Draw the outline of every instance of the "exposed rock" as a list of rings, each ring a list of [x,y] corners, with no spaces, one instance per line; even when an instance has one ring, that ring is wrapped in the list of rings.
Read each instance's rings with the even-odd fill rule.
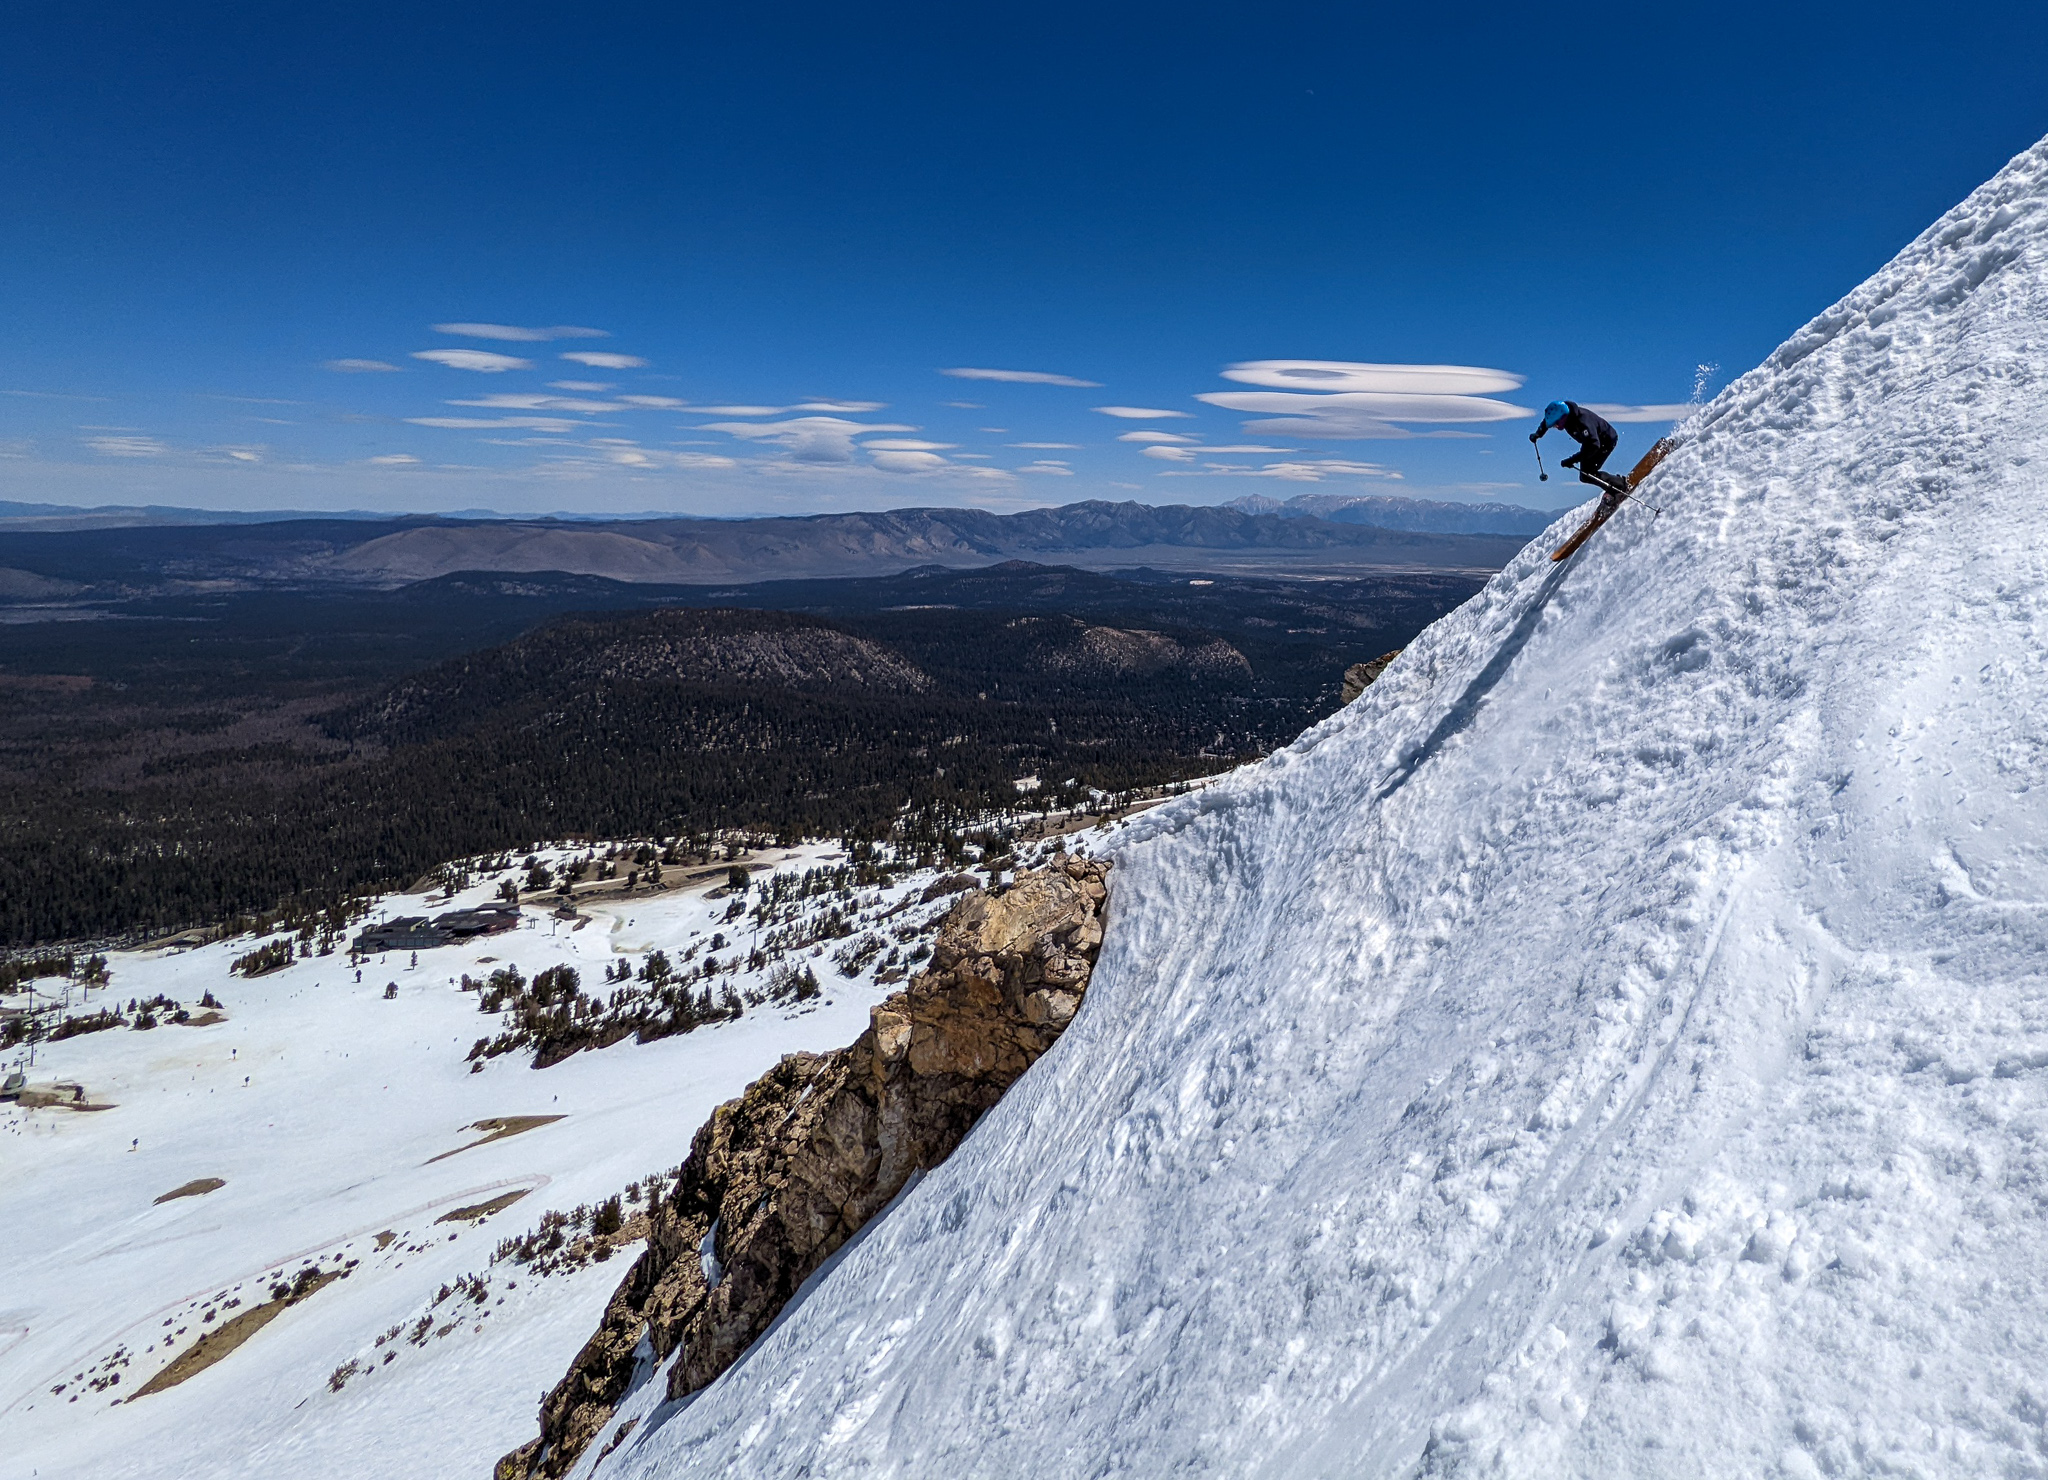
[[[191,1180],[153,1200],[157,1205],[180,1198],[205,1195],[226,1185],[225,1180],[217,1177],[205,1177]]]
[[[1352,665],[1345,670],[1339,703],[1347,705],[1361,695],[1400,654],[1402,650],[1396,649],[1370,660]]]
[[[979,888],[979,883],[973,875],[964,872],[938,878],[921,893],[920,903],[928,903],[947,894],[967,892]]]
[[[1011,1084],[1054,1042],[1079,1009],[1101,941],[1107,862],[1072,860],[1022,876],[1003,894],[972,893],[955,906],[942,924],[929,970],[872,1010],[870,1027],[852,1046],[826,1055],[790,1054],[699,1128],[673,1193],[654,1212],[648,1246],[615,1292],[597,1331],[541,1407],[541,1435],[498,1462],[498,1480],[564,1475],[605,1426],[628,1387],[643,1334],[660,1361],[681,1350],[667,1383],[670,1398],[687,1395],[711,1383],[769,1326],[800,1285],[900,1191],[913,1172],[940,1163]]]

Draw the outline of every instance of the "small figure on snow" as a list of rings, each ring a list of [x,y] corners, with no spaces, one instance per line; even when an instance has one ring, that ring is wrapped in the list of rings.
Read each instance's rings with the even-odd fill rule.
[[[1577,469],[1581,481],[1608,490],[1604,502],[1618,504],[1626,491],[1625,481],[1599,470],[1618,445],[1618,434],[1612,425],[1592,411],[1576,403],[1559,400],[1546,406],[1541,424],[1529,439],[1534,445],[1552,426],[1562,430],[1580,444],[1580,451],[1562,460],[1560,467]]]

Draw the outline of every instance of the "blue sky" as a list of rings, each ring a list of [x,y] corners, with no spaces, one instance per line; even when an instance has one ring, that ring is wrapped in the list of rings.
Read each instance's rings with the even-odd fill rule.
[[[1355,5],[656,7],[421,4],[16,7],[0,35],[0,499],[80,504],[152,502],[231,508],[747,513],[968,503],[1003,509],[1092,497],[1212,503],[1247,493],[1378,492],[1551,504],[1564,484],[1537,488],[1521,411],[1555,397],[1646,408],[1685,402],[1703,361],[1739,374],[2048,128],[2048,7]],[[1663,429],[1650,419],[1624,424],[1623,457]]]

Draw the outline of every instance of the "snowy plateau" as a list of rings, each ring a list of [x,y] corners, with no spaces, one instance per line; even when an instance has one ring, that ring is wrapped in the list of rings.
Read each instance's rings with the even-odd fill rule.
[[[1560,523],[1410,647],[1362,697],[1270,759],[1135,820],[1102,845],[1117,856],[1106,941],[1080,1016],[963,1144],[845,1250],[738,1364],[694,1398],[666,1404],[657,1367],[621,1407],[631,1436],[577,1473],[629,1477],[2048,1475],[2048,462],[2048,141],[2031,149],[1696,415],[1644,493],[1564,564],[1547,557],[1584,511]],[[235,989],[228,1027],[68,1039],[121,1110],[6,1127],[0,1203],[10,1235],[0,1319],[0,1469],[26,1475],[473,1476],[532,1433],[533,1403],[592,1329],[620,1262],[507,1289],[493,1314],[382,1363],[375,1333],[429,1312],[438,1285],[484,1269],[493,1233],[431,1220],[517,1183],[564,1207],[678,1160],[701,1116],[784,1050],[850,1040],[881,988],[827,990],[835,1006],[578,1055],[546,1072],[459,1062],[476,1010],[445,984],[313,996],[316,961]],[[48,1391],[236,1284],[347,1247],[357,1272],[285,1311],[242,1351],[177,1388],[117,1407]],[[423,1166],[482,1116],[568,1114],[569,1119]],[[185,1178],[219,1175],[220,1191],[153,1206]],[[371,1375],[330,1392],[329,1369],[361,1354]],[[195,951],[152,970],[224,970]],[[403,1049],[448,1041],[430,1069]]]

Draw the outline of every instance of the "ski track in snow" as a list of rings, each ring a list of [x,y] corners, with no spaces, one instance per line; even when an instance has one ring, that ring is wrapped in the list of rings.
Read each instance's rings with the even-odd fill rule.
[[[2032,149],[1698,414],[1653,482],[1664,516],[1629,507],[1562,567],[1546,554],[1585,514],[1570,516],[1410,648],[1362,698],[1286,751],[1125,830],[1106,947],[1081,1018],[971,1137],[724,1379],[600,1464],[599,1476],[1736,1475],[2048,1473],[2048,560],[2041,537],[2048,419],[2048,142]]]

